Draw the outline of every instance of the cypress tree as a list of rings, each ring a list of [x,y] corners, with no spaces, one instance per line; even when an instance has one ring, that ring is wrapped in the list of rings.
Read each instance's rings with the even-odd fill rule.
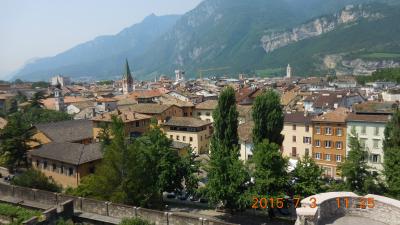
[[[400,111],[397,109],[393,115],[391,120],[388,123],[385,130],[384,151],[384,173],[388,190],[388,195],[395,198],[400,199]]]
[[[223,207],[230,210],[240,209],[245,207],[248,200],[244,196],[246,189],[245,183],[250,179],[242,163],[239,159],[239,152],[237,128],[238,124],[238,114],[236,107],[235,93],[233,89],[229,87],[222,91],[218,102],[218,106],[213,113],[214,123],[214,132],[211,141],[211,152],[210,161],[207,169],[208,173],[209,181],[207,185],[207,194],[210,200],[210,203],[217,204],[222,204]]]
[[[255,126],[253,130],[253,143],[261,143],[264,139],[268,139],[270,143],[275,143],[281,145],[283,141],[283,137],[281,133],[283,126],[284,117],[280,103],[280,97],[274,90],[268,90],[261,95],[257,97],[253,105],[253,111],[252,115],[254,122]]]

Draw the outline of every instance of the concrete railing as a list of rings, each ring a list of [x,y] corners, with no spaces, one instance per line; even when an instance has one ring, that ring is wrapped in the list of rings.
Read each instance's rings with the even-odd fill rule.
[[[126,205],[118,204],[110,202],[102,201],[86,198],[76,197],[63,194],[15,186],[0,183],[0,196],[8,196],[16,198],[23,201],[28,201],[50,206],[51,208],[58,207],[68,207],[77,213],[88,213],[120,219],[126,218],[137,217],[151,221],[157,225],[161,224],[166,225],[179,225],[183,224],[202,225],[235,225],[233,224],[215,220],[202,218],[195,215],[185,215],[177,213],[172,213],[148,209]],[[71,202],[68,206],[62,205],[66,202]],[[44,213],[50,215],[54,211],[47,212]],[[62,210],[67,212],[72,210]],[[31,222],[35,221],[33,218]]]
[[[318,194],[301,200],[301,208],[296,209],[297,215],[296,225],[317,225],[322,224],[323,221],[330,220],[346,216],[353,216],[366,218],[378,222],[390,225],[400,225],[400,201],[377,195],[373,195],[359,196],[351,192],[330,192]]]

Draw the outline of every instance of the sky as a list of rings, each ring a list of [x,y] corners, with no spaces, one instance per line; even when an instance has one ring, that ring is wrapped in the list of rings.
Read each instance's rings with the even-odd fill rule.
[[[5,79],[7,75],[15,71],[29,61],[38,57],[42,57],[53,56],[83,42],[89,41],[100,35],[106,35],[115,34],[127,27],[139,22],[147,16],[153,13],[157,15],[178,14],[182,14],[196,7],[203,0],[0,0],[0,79]]]

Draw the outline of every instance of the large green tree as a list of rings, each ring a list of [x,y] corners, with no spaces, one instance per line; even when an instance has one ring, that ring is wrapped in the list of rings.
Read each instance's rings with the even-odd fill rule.
[[[280,97],[272,90],[268,90],[257,97],[253,105],[253,119],[255,125],[253,129],[253,140],[254,146],[253,153],[253,157],[250,163],[254,164],[253,169],[254,185],[251,192],[255,195],[261,196],[276,197],[283,196],[288,185],[289,177],[287,172],[288,160],[282,157],[280,150],[280,146],[283,140],[281,133],[283,126],[283,113],[280,104]],[[272,208],[269,208],[269,216],[274,216]]]
[[[10,169],[15,169],[20,166],[28,167],[27,150],[28,152],[29,148],[27,142],[32,140],[32,136],[33,134],[30,129],[30,125],[26,123],[17,115],[12,116],[8,117],[8,122],[5,128],[1,131],[0,136],[0,154],[6,157],[6,166]]]
[[[252,110],[252,117],[254,121],[255,126],[253,130],[253,142],[256,143],[262,142],[264,139],[268,139],[271,142],[281,145],[284,137],[280,134],[283,128],[283,124],[284,118],[281,105],[280,104],[280,98],[278,94],[273,90],[268,90],[261,95],[256,97]]]
[[[197,186],[197,181],[193,174],[197,173],[196,168],[199,168],[192,163],[191,159],[179,156],[177,151],[171,148],[171,142],[160,129],[157,125],[153,125],[150,130],[141,137],[134,139],[125,138],[124,123],[119,119],[114,117],[110,130],[112,137],[109,144],[104,141],[104,155],[102,163],[97,169],[94,175],[86,177],[78,188],[71,193],[78,195],[86,196],[123,203],[149,207],[158,208],[162,206],[162,193],[165,191],[179,191],[183,189],[183,182],[187,180],[187,185],[189,189],[193,188],[195,182]]]
[[[307,155],[306,154],[303,158],[298,161],[296,168],[292,171],[293,185],[293,190],[295,194],[300,196],[305,197],[319,193],[324,190],[322,189],[324,183],[321,177],[322,175],[322,170],[315,162],[312,158]]]
[[[388,123],[385,130],[384,151],[384,173],[388,190],[388,194],[393,197],[400,199],[400,113],[399,109],[397,109]]]
[[[238,126],[238,113],[236,109],[236,100],[234,91],[230,86],[222,91],[219,99],[217,108],[213,111],[214,125],[214,132],[211,141],[211,152],[210,159],[207,169],[209,180],[207,186],[207,194],[212,204],[222,204],[222,206],[229,210],[234,210],[244,208],[246,207],[246,200],[243,195],[246,191],[246,183],[249,179],[249,175],[245,169],[243,164],[239,159],[239,152],[237,128]]]

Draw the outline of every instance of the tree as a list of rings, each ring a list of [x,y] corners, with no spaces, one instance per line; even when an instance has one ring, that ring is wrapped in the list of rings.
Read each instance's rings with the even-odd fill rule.
[[[76,190],[68,190],[73,194],[117,202],[145,207],[158,208],[162,207],[162,193],[166,191],[170,192],[184,189],[182,184],[184,179],[193,182],[197,182],[191,175],[196,172],[191,159],[180,158],[177,151],[171,148],[171,141],[165,135],[157,125],[151,126],[150,130],[142,136],[136,139],[129,139],[125,138],[125,134],[124,125],[121,119],[114,117],[110,131],[112,137],[110,143],[104,145],[104,154],[102,162],[94,174],[83,179],[81,184]]]
[[[305,154],[304,158],[299,160],[295,168],[292,172],[293,183],[294,181],[293,187],[294,193],[303,197],[306,197],[322,192],[323,181],[321,178],[322,174],[322,170],[315,162],[312,158]]]
[[[217,142],[221,143],[228,148],[235,148],[238,144],[238,135],[237,131],[238,125],[238,113],[236,109],[236,102],[234,88],[228,87],[222,91],[218,101],[218,107],[214,110],[213,114],[214,124],[213,123],[214,129],[214,134],[213,132],[212,142]]]
[[[239,159],[239,151],[237,130],[238,122],[238,113],[236,109],[236,103],[234,90],[231,88],[227,88],[222,91],[219,99],[217,108],[213,111],[214,125],[214,132],[211,141],[211,154],[209,164],[207,168],[209,181],[207,185],[207,195],[209,198],[211,203],[216,204],[222,203],[223,207],[232,210],[246,208],[246,199],[244,198],[244,194],[247,188],[245,184],[249,181],[249,176],[242,163]]]
[[[253,140],[254,144],[262,142],[264,139],[268,139],[271,143],[275,143],[281,145],[283,141],[283,137],[281,134],[283,127],[284,116],[280,104],[280,97],[274,90],[268,90],[256,98],[253,107],[253,111],[252,115],[255,125],[253,131]]]
[[[193,149],[189,147],[188,152],[188,154],[182,157],[181,163],[182,163],[181,167],[184,178],[185,188],[188,194],[195,194],[198,187],[199,178],[197,174],[199,172],[200,168],[200,161],[196,160],[197,156],[193,153]]]
[[[253,194],[257,196],[267,196],[271,198],[283,197],[285,195],[285,191],[287,190],[289,178],[286,169],[288,165],[288,160],[285,158],[283,158],[280,152],[280,147],[275,143],[270,143],[268,139],[264,139],[263,142],[255,144],[253,151],[253,157],[251,161],[254,165],[254,170],[253,175],[254,179]],[[269,208],[269,216],[273,218],[274,214],[272,208]]]
[[[388,195],[395,198],[400,199],[400,111],[397,109],[388,123],[385,130],[384,151],[384,170],[383,174],[385,175],[387,188],[388,190]]]
[[[27,152],[29,149],[27,142],[32,140],[32,136],[33,134],[30,129],[30,126],[18,116],[20,114],[8,117],[8,122],[5,128],[1,132],[0,137],[1,141],[0,146],[1,147],[0,152],[3,155],[5,155],[7,160],[6,165],[9,169],[13,170],[19,166],[23,166],[28,167]]]
[[[53,192],[57,192],[61,191],[61,186],[55,183],[54,179],[49,178],[44,174],[41,172],[37,170],[30,169],[25,172],[17,176],[12,179],[11,184],[19,186],[32,188],[49,191]]]
[[[43,104],[41,101],[44,99],[45,99],[44,94],[42,91],[41,91],[34,93],[34,94],[31,100],[31,107],[34,108],[42,108]]]
[[[350,135],[349,140],[349,146],[350,150],[346,159],[339,167],[342,172],[342,175],[345,179],[345,183],[346,187],[355,192],[360,194],[364,194],[370,191],[366,189],[366,183],[372,175],[369,171],[369,168],[367,164],[366,160],[368,156],[367,152],[362,147],[358,138],[358,134],[356,133],[355,128],[353,128]]]

